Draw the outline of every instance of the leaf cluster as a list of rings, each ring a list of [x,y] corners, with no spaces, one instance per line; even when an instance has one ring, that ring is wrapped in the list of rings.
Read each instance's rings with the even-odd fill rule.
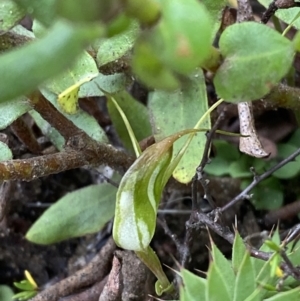
[[[259,259],[251,257],[240,235],[236,231],[232,252],[232,260],[226,259],[216,246],[212,240],[210,253],[212,258],[205,279],[194,274],[183,268],[180,272],[183,282],[180,292],[180,301],[215,300],[234,300],[238,301],[243,300],[251,301],[272,300],[298,300],[300,295],[299,283],[293,281],[289,278],[285,278],[280,268],[282,260],[280,253],[283,249],[291,259],[298,251],[291,251],[291,245],[284,250],[279,244],[278,231],[274,234],[273,238],[268,240],[262,245],[261,250],[273,253],[269,261],[265,262]],[[293,263],[299,262],[299,255]]]

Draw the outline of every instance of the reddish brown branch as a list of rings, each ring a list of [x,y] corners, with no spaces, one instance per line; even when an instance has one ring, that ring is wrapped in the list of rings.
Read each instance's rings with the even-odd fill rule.
[[[0,162],[0,180],[22,180],[29,181],[47,175],[61,172],[70,169],[86,166],[98,166],[103,164],[111,167],[116,170],[125,171],[133,163],[134,159],[123,152],[116,149],[109,145],[96,142],[84,132],[78,128],[69,120],[64,116],[49,102],[42,96],[40,92],[36,92],[29,96],[33,108],[37,110],[45,120],[49,122],[54,127],[63,135],[66,141],[66,146],[64,151],[58,153],[21,160],[11,160]]]
[[[87,166],[97,166],[102,164],[106,164],[116,170],[125,170],[132,164],[133,159],[123,152],[119,151],[108,145],[95,143],[90,147],[88,146],[84,149],[75,150],[69,149],[58,153],[20,160],[11,160],[0,162],[0,181],[7,180],[19,180],[30,181],[37,178],[51,174],[58,173],[67,170]]]
[[[48,155],[36,157],[28,159],[20,160],[12,160],[4,161],[0,163],[0,177],[1,181],[6,180],[21,180],[30,181],[37,178],[51,174],[56,173],[66,170],[75,168],[83,166],[88,164],[81,152],[73,151],[65,151],[59,153]]]

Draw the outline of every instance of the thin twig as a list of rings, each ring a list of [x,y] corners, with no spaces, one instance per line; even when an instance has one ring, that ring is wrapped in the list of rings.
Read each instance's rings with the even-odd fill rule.
[[[234,205],[238,202],[246,198],[248,198],[248,193],[256,186],[262,181],[270,176],[274,172],[293,160],[299,155],[300,155],[300,147],[299,149],[276,165],[264,173],[260,175],[256,175],[253,180],[251,184],[247,187],[237,196],[227,204],[223,207],[221,208],[222,212],[223,212]]]
[[[266,24],[275,13],[278,9],[277,5],[276,4],[276,0],[273,0],[270,4],[268,8],[263,14],[261,19],[261,23]]]
[[[204,190],[204,194],[207,200],[212,208],[216,208],[216,207],[213,200],[212,199],[207,187],[208,183],[207,179],[205,179],[203,175],[205,166],[207,165],[210,160],[209,155],[211,147],[212,140],[218,127],[223,119],[224,119],[226,107],[225,106],[222,112],[221,112],[216,121],[214,125],[207,135],[207,138],[203,154],[201,161],[199,165],[196,169],[196,171],[195,175],[192,180],[192,210],[198,210],[199,206],[198,197],[198,191],[197,187],[198,183],[199,180]]]
[[[184,241],[183,245],[179,251],[180,255],[180,261],[182,266],[185,266],[190,256],[190,249],[193,239],[194,233],[194,229],[189,226],[195,222],[195,214],[199,209],[198,194],[198,190],[197,188],[199,180],[202,185],[204,190],[204,193],[208,201],[212,208],[216,207],[211,197],[207,187],[208,183],[203,175],[204,171],[203,171],[206,165],[209,161],[209,154],[212,140],[216,131],[219,126],[225,115],[225,107],[218,117],[214,125],[207,135],[207,138],[202,158],[200,163],[196,170],[195,175],[192,180],[192,212],[189,219],[186,224],[186,232]]]
[[[269,20],[276,12],[279,9],[286,9],[294,7],[300,7],[300,3],[293,0],[273,0],[270,4],[268,8],[264,13],[261,19],[261,23],[262,23],[266,24]]]
[[[182,245],[177,236],[172,232],[167,224],[166,220],[164,218],[160,218],[157,220],[159,224],[163,229],[166,235],[168,235],[171,239],[175,245],[178,252],[180,252],[182,248]]]

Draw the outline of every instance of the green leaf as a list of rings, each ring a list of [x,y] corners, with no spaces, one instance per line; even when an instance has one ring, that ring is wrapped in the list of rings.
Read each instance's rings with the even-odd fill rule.
[[[45,89],[41,89],[42,94],[67,118],[71,120],[76,126],[86,132],[90,137],[99,142],[103,142],[105,143],[108,141],[106,135],[104,131],[100,126],[96,119],[84,111],[79,108],[76,114],[72,115],[67,114],[60,110],[60,108],[56,100],[57,99],[56,95],[50,92]]]
[[[216,152],[216,157],[212,158],[211,162],[207,165],[205,167],[205,172],[217,176],[221,176],[228,175],[229,173],[229,166],[232,162],[233,161],[237,161],[239,160],[241,156],[237,148],[231,144],[225,141],[221,140],[215,140],[213,143],[214,148],[214,152]]]
[[[221,176],[228,175],[229,173],[228,169],[229,167],[229,163],[223,159],[218,156],[214,158],[213,158],[210,163],[206,165],[204,171],[209,174],[216,176]]]
[[[2,84],[0,87],[0,102],[12,99],[24,94],[30,93],[46,80],[66,70],[83,51],[84,46],[100,35],[103,29],[98,26],[84,26],[78,27],[61,21],[54,26],[45,37],[14,50],[6,52],[0,56],[0,69]],[[51,51],[49,51],[49,45],[51,45]]]
[[[275,178],[272,176],[261,183],[252,190],[253,196],[251,200],[251,201],[254,205],[256,209],[272,210],[280,208],[283,204],[284,196],[281,183]]]
[[[0,34],[4,33],[16,25],[25,15],[25,10],[19,7],[14,1],[8,0],[1,0],[0,3]]]
[[[43,134],[44,135],[49,138],[50,142],[54,144],[56,148],[60,151],[64,148],[65,140],[62,135],[45,120],[43,119],[39,113],[33,110],[32,109],[29,113],[37,125],[40,129]]]
[[[34,290],[34,288],[31,283],[27,280],[23,280],[20,282],[14,282],[14,286],[21,290],[25,291],[29,291]]]
[[[238,271],[243,262],[244,256],[247,251],[243,240],[237,230],[235,232],[235,236],[233,245],[232,256],[232,266],[235,273],[236,275]]]
[[[122,179],[118,189],[113,234],[114,239],[117,245],[127,250],[142,251],[148,247],[155,231],[157,210],[159,203],[162,191],[171,174],[167,173],[172,154],[172,146],[175,141],[184,135],[196,131],[194,130],[185,130],[177,133],[163,140],[148,147],[127,171]]]
[[[294,145],[292,146],[300,147],[300,129],[297,129],[292,135],[287,142],[288,145]]]
[[[216,148],[217,157],[219,157],[229,162],[236,160],[239,160],[241,155],[237,147],[223,140],[214,140],[213,143],[215,150]]]
[[[67,109],[62,110],[67,113],[72,114],[76,113],[78,105],[78,92],[81,85],[90,80],[98,75],[98,69],[96,64],[94,60],[87,52],[83,52],[77,60],[74,66],[63,74],[48,82],[44,87],[49,90],[49,91],[58,95],[58,102],[61,108],[72,106],[73,108],[72,113]],[[71,100],[70,93],[68,95],[65,90],[71,90],[68,92],[75,92],[74,97],[72,103]],[[84,97],[89,96],[81,93],[80,97]],[[64,99],[62,95],[64,93],[65,97]],[[73,86],[73,90],[71,89]]]
[[[50,244],[64,240],[69,238],[81,236],[99,231],[113,216],[115,205],[116,188],[108,184],[101,184],[99,185],[92,185],[67,194],[48,209],[43,214],[34,224],[27,233],[26,237],[29,241],[40,244]]]
[[[289,179],[295,177],[298,173],[299,175],[300,167],[300,157],[298,157],[292,162],[290,162],[285,165],[273,173],[273,176],[280,179]],[[278,147],[278,153],[277,157],[281,160],[287,157],[297,150],[298,147],[292,146],[294,145],[284,144],[279,144]],[[271,165],[274,165],[279,162],[273,162],[275,163]]]
[[[170,162],[172,154],[172,142],[169,140],[164,140],[159,143],[153,145],[146,149],[125,174],[120,183],[117,195],[117,199],[113,235],[116,244],[125,249],[137,251],[142,251],[148,247],[155,231],[157,210],[163,188],[166,183],[163,181],[164,173]]]
[[[292,263],[296,266],[298,266],[300,263],[300,253],[299,249],[300,247],[299,243],[297,244],[296,245],[293,249],[293,251],[290,251],[292,246],[293,246],[294,242],[293,240],[288,246],[289,251],[287,252],[288,256],[288,257]]]
[[[275,16],[277,17],[286,23],[289,24],[294,20],[295,16],[300,12],[300,8],[296,7],[292,8],[286,9],[280,9],[275,12]],[[267,9],[272,1],[273,0],[258,0],[258,2],[264,6]],[[300,29],[300,21],[298,18],[292,25],[298,29]]]
[[[69,20],[76,22],[90,22],[103,21],[107,20],[115,9],[116,1],[110,1],[88,0],[83,1],[81,0],[65,0],[63,1],[56,1],[56,10],[59,15]]]
[[[212,34],[212,38],[214,38],[220,27],[222,19],[222,14],[223,10],[228,3],[228,0],[213,0],[215,1],[207,0],[202,0],[201,2],[204,4],[211,16],[214,23]]]
[[[245,251],[243,260],[240,266],[237,271],[236,279],[234,287],[234,301],[244,300],[254,292],[256,288],[255,275],[255,271],[250,258],[250,253],[246,252]],[[256,298],[257,301],[259,301],[260,300]]]
[[[97,55],[97,62],[99,67],[119,59],[131,50],[137,37],[139,32],[139,28],[137,23],[133,22],[129,28],[125,31],[120,34],[107,39],[103,39],[98,50]]]
[[[49,27],[50,25],[54,23],[56,15],[56,0],[13,0],[21,7],[26,10],[27,13],[37,19],[45,25]]]
[[[261,289],[258,295],[259,295],[261,301],[267,294],[268,294],[271,287],[276,285],[278,278],[276,277],[271,277],[271,266],[274,255],[275,257],[275,252],[273,254],[268,261],[264,261],[259,259],[253,258],[251,258],[255,270],[256,276],[256,282],[260,285]],[[278,229],[277,228],[272,237],[272,242],[273,240],[275,244],[280,244],[280,238]],[[268,245],[264,243],[261,247],[260,250],[266,252],[272,252],[272,251]]]
[[[108,95],[109,101],[111,101],[112,102],[118,111],[119,114],[121,119],[122,120],[127,131],[136,157],[140,156],[142,152],[139,144],[132,128],[128,120],[128,119],[124,113],[124,112],[117,102],[113,97],[109,97]]]
[[[208,109],[208,103],[206,93],[206,87],[202,71],[198,70],[190,79],[185,82],[181,90],[177,90],[173,92],[158,90],[150,93],[148,105],[150,111],[153,131],[156,141],[160,141],[166,137],[181,130],[193,128],[197,123],[201,116],[203,116]],[[173,175],[179,182],[186,183],[190,182],[195,173],[195,170],[201,160],[206,141],[206,137],[204,133],[198,132],[194,137],[188,148],[174,172]],[[183,147],[188,138],[185,138],[175,143],[174,148],[173,159]],[[210,129],[210,120],[208,117],[201,125],[201,128]]]
[[[212,38],[212,23],[210,15],[203,4],[196,0],[164,0],[160,2],[162,9],[162,15],[158,24],[149,35],[152,48],[157,57],[167,66],[178,73],[187,75],[191,72],[208,58],[210,53]]]
[[[126,6],[125,10],[127,14],[135,19],[137,19],[141,25],[147,28],[148,27],[152,25],[156,22],[160,15],[160,7],[158,1],[154,0],[146,0],[142,2],[138,0],[127,0],[126,2]]]
[[[258,294],[259,300],[264,300],[263,297],[265,297],[268,293],[268,289],[266,288],[270,287],[276,283],[276,279],[275,278],[271,278],[271,272],[270,274],[271,268],[271,260],[270,258],[267,262],[259,259],[253,258],[252,257],[253,268],[254,266],[256,277],[256,283],[260,285],[260,290]]]
[[[205,292],[207,281],[207,280],[196,275],[185,269],[181,269],[180,274],[182,278],[184,285],[181,289],[180,297],[180,301],[192,301],[205,300]]]
[[[13,158],[13,155],[7,144],[3,143],[5,142],[0,141],[0,161],[2,161],[9,160]]]
[[[136,254],[142,261],[154,274],[157,278],[158,280],[155,285],[155,289],[156,293],[160,296],[161,295],[165,292],[171,292],[174,290],[174,286],[170,283],[162,268],[161,264],[156,254],[149,245],[148,247],[141,251],[137,251],[135,252]]]
[[[236,178],[248,177],[252,175],[250,171],[251,163],[252,159],[250,156],[242,155],[238,161],[234,161],[230,163],[228,167],[228,171],[231,177]]]
[[[228,290],[229,288],[226,284],[219,267],[213,262],[210,265],[209,270],[207,276],[206,297],[206,300],[213,301],[213,300],[232,301],[232,298]]]
[[[171,91],[177,89],[180,85],[179,80],[175,76],[172,71],[163,64],[153,52],[151,44],[147,38],[142,36],[136,43],[134,49],[134,54],[132,60],[132,66],[133,72],[137,75],[138,79],[148,86],[154,88],[158,89],[162,89]]]
[[[225,257],[220,251],[212,240],[211,239],[212,252],[211,250],[213,261],[214,263],[219,270],[220,274],[220,276],[224,279],[224,283],[229,294],[232,301],[233,296],[235,279],[235,275],[231,265],[230,261],[225,258]]]
[[[37,291],[24,291],[26,292],[21,292],[14,295],[13,298],[14,299],[16,299],[20,301],[23,300],[27,300],[33,297],[37,294]]]
[[[133,22],[132,18],[128,17],[125,13],[126,12],[119,12],[119,14],[112,20],[107,24],[106,25],[107,36],[110,37],[117,35],[127,30],[129,27]]]
[[[12,290],[9,286],[5,285],[0,285],[0,300],[3,301],[11,301],[14,294]]]
[[[223,32],[219,43],[221,52],[225,59],[215,75],[214,82],[218,95],[227,101],[234,102],[244,102],[258,99],[269,93],[273,86],[278,83],[286,74],[290,68],[293,61],[294,51],[292,43],[287,39],[274,30],[267,26],[254,22],[245,22],[230,26]]]
[[[132,128],[136,138],[139,141],[151,135],[152,133],[147,108],[139,102],[134,99],[128,92],[124,91],[120,92],[109,95],[114,98],[123,111],[127,118]],[[118,111],[112,101],[108,99],[107,104],[109,115],[118,134],[121,140],[126,148],[133,151],[133,147],[128,132],[122,119]]]
[[[294,37],[293,39],[293,43],[295,51],[300,52],[300,36],[299,32],[297,32]],[[299,10],[299,14],[300,16],[300,12]]]
[[[88,77],[84,79],[78,82],[77,82],[58,95],[57,101],[62,111],[68,114],[76,114],[78,111],[78,97],[80,86],[85,83],[90,81],[92,77]]]
[[[269,298],[263,300],[268,301],[298,301],[300,297],[300,289],[298,286],[297,288],[289,290],[285,292],[281,292]]]
[[[0,103],[0,111],[6,113],[0,115],[0,129],[4,129],[21,116],[25,113],[31,110],[31,105],[30,105],[25,97],[21,97],[13,100],[9,102],[6,102]]]
[[[97,77],[96,77],[90,81],[84,84],[80,87],[79,96],[80,97],[105,96],[104,95],[103,90],[109,94],[114,93],[120,92],[120,91],[124,90],[128,81],[125,75],[121,73],[118,73],[110,75],[106,75],[99,73]]]

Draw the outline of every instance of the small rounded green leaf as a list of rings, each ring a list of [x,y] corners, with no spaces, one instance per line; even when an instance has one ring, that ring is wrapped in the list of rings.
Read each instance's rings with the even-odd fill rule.
[[[0,285],[0,300],[5,301],[11,301],[14,294],[12,290],[9,286],[4,285]]]
[[[290,162],[285,165],[284,166],[273,173],[273,176],[280,179],[289,179],[295,177],[300,171],[300,158],[298,157],[292,162]],[[283,159],[287,157],[297,150],[297,147],[287,144],[279,144],[278,147],[278,158]],[[274,164],[272,165],[275,165],[275,161]]]
[[[162,9],[162,16],[158,25],[154,29],[151,35],[151,43],[154,51],[161,61],[173,70],[182,74],[188,74],[208,58],[212,40],[212,34],[213,26],[211,18],[208,12],[203,4],[196,0],[166,0],[161,1]]]
[[[138,0],[125,0],[126,8],[126,13],[130,16],[138,20],[140,24],[144,25],[145,26],[150,26],[155,22],[156,22],[160,15],[160,7],[158,1],[154,0],[146,0],[142,1]]]
[[[134,49],[134,54],[132,60],[132,67],[134,72],[141,81],[148,86],[153,88],[167,90],[175,90],[180,86],[179,81],[170,69],[163,64],[153,52],[151,44],[148,40],[142,37],[136,42]]]
[[[39,244],[50,244],[70,238],[82,236],[88,234],[97,232],[113,217],[115,205],[116,188],[108,184],[101,184],[99,185],[92,185],[67,194],[48,209],[43,214],[34,224],[26,234],[26,238],[30,241]]]
[[[54,23],[56,15],[56,4],[57,0],[14,0],[18,5],[24,9],[25,9],[26,13],[32,16],[37,19],[41,22],[48,27]]]
[[[215,75],[214,82],[218,95],[227,101],[234,102],[244,102],[254,100],[260,98],[269,93],[273,86],[277,84],[286,74],[292,65],[294,52],[293,44],[287,39],[274,30],[267,26],[254,22],[245,22],[230,26],[224,31],[220,39],[220,50],[225,59]]]
[[[2,161],[9,160],[13,158],[13,155],[11,151],[8,146],[4,142],[0,141],[0,161]]]
[[[131,50],[137,37],[139,32],[139,28],[137,22],[132,22],[128,29],[121,33],[112,37],[105,39],[101,40],[99,49],[98,50],[96,59],[99,67],[119,59],[126,54]]]
[[[117,0],[112,1],[102,0],[84,0],[86,1],[78,0],[66,0],[62,1],[58,0],[56,4],[57,13],[61,16],[69,20],[76,22],[87,22],[104,21],[112,17],[112,15],[116,8]]]

